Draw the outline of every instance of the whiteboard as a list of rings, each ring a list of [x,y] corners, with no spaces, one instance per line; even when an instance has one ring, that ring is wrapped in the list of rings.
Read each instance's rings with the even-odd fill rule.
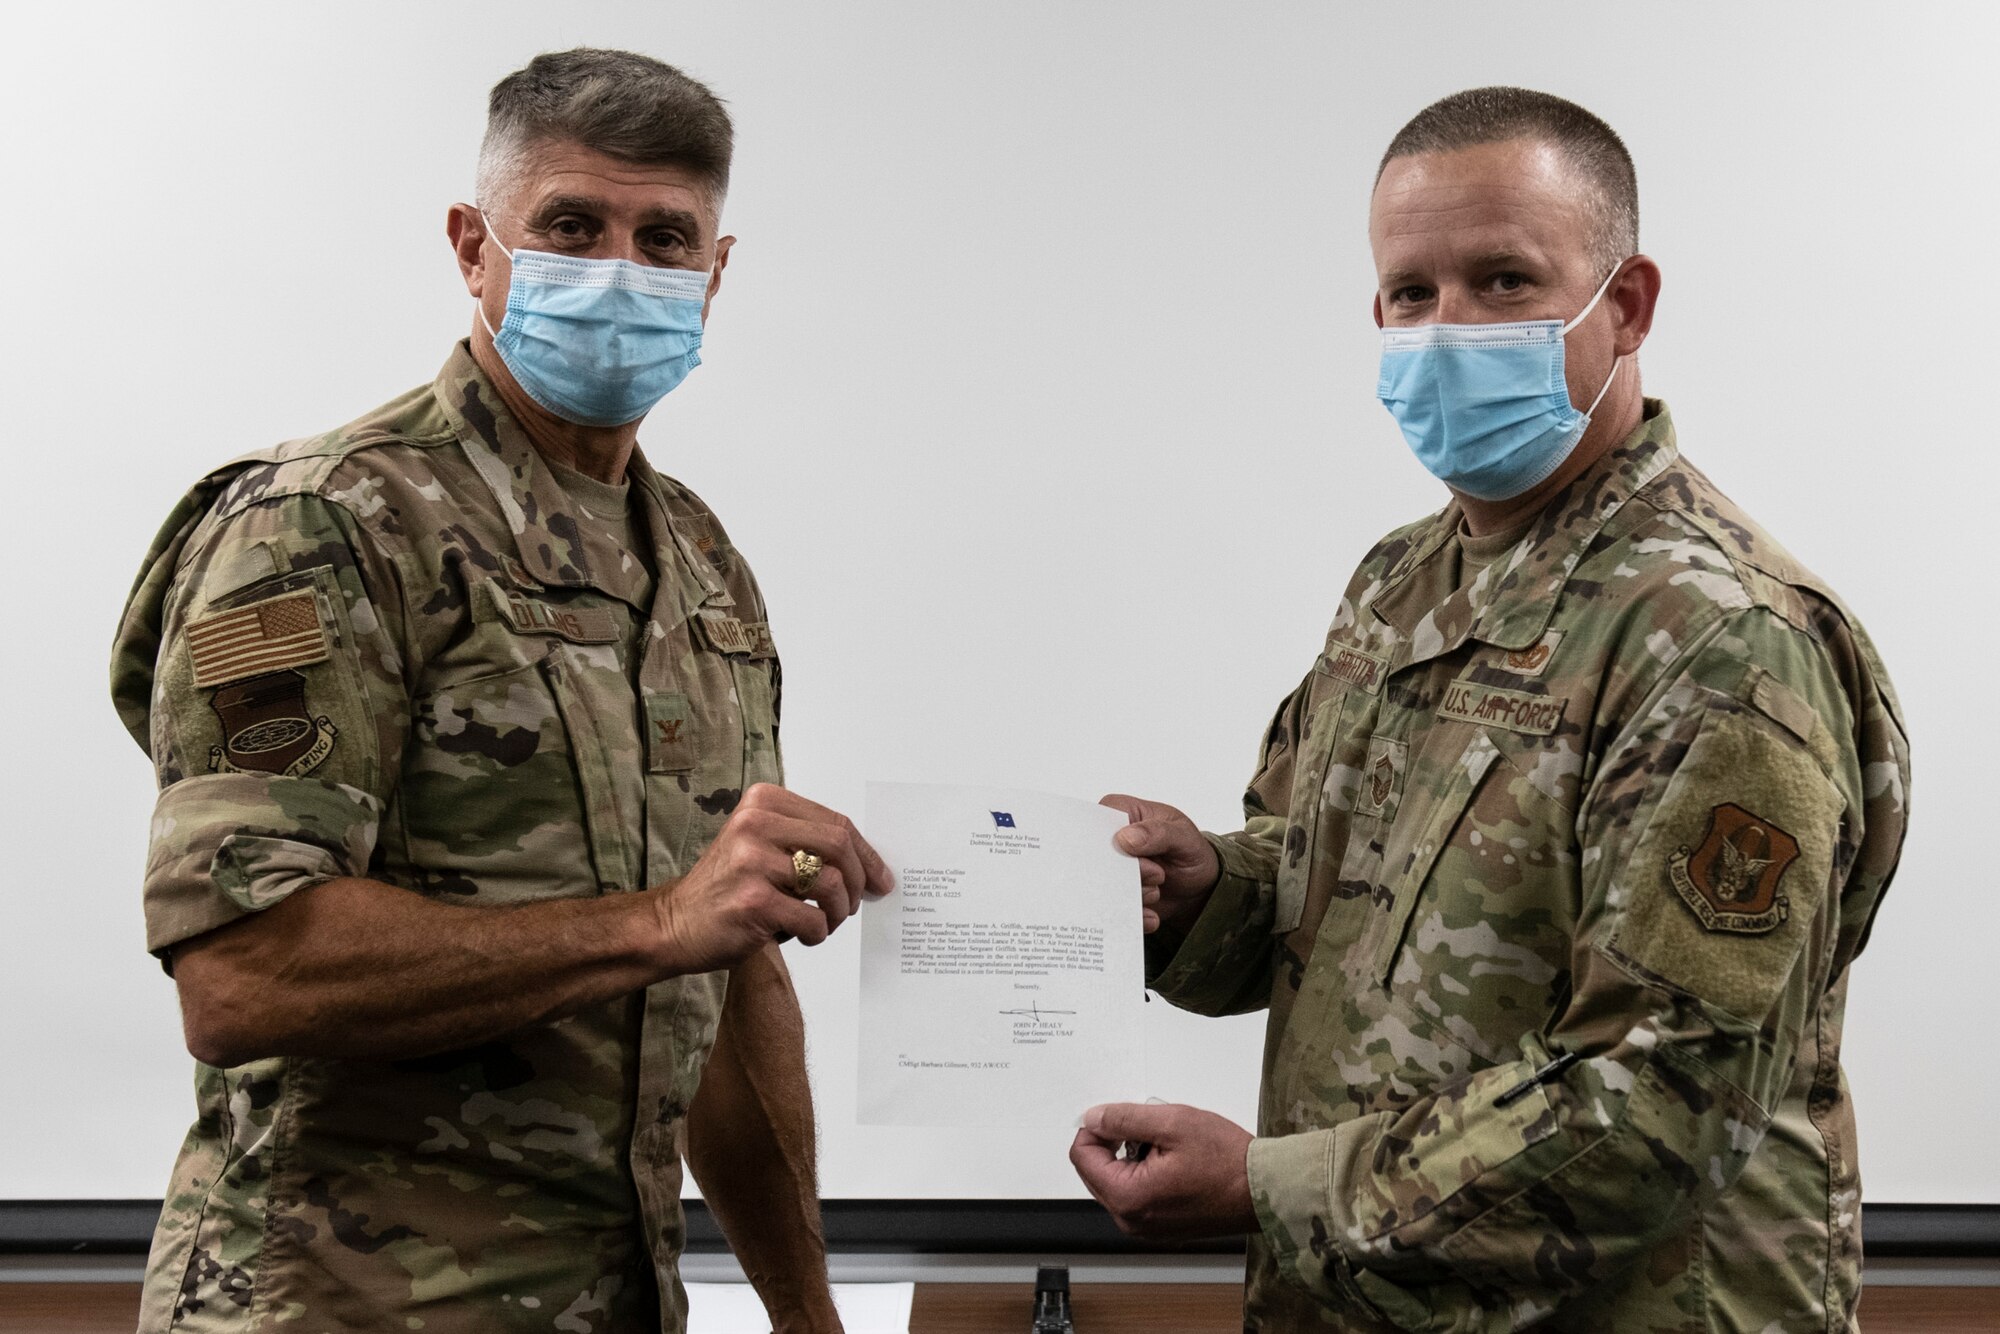
[[[714,83],[737,115],[741,149],[725,223],[739,238],[697,372],[643,430],[649,456],[711,501],[763,580],[786,667],[785,736],[794,787],[853,811],[869,778],[1144,793],[1228,828],[1265,719],[1312,661],[1348,571],[1376,536],[1440,503],[1377,403],[1364,212],[1376,157],[1403,120],[1442,93],[1514,81],[1581,100],[1624,133],[1640,165],[1645,245],[1666,273],[1645,383],[1672,404],[1689,455],[1846,597],[1882,645],[1914,732],[1916,816],[1903,868],[1852,983],[1847,1050],[1872,1201],[2000,1202],[2000,1161],[1985,1143],[1938,1153],[1938,1138],[1990,1124],[2000,1085],[1985,1022],[2000,904],[1991,882],[1994,618],[1983,608],[1995,554],[1985,507],[2000,488],[1986,402],[1995,366],[1993,20],[1975,5],[1821,7],[1070,4],[482,4],[37,6],[10,17],[0,89],[8,129],[3,372],[14,505],[6,520],[9,882],[0,902],[1,1198],[157,1196],[193,1107],[171,986],[144,951],[138,891],[152,783],[106,700],[104,655],[126,589],[155,526],[194,475],[235,453],[332,426],[431,376],[472,318],[442,233],[446,206],[468,196],[487,87],[539,50],[586,43],[641,48]],[[965,1135],[855,1124],[856,931],[791,956],[807,1016],[828,1197],[1078,1197],[1061,1130]],[[1152,1094],[1252,1117],[1262,1020],[1205,1021],[1151,1005]]]

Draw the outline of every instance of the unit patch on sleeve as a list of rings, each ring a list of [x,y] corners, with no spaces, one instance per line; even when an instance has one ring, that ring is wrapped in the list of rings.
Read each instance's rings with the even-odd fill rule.
[[[323,763],[333,749],[338,730],[326,715],[312,716],[305,699],[305,677],[293,670],[281,670],[225,686],[212,694],[210,703],[222,726],[223,744],[210,748],[209,770],[228,773],[254,771],[290,777],[302,776]]]
[[[1727,803],[1713,807],[1704,839],[1693,851],[1683,844],[1669,860],[1669,877],[1680,895],[1708,930],[1756,934],[1769,931],[1789,917],[1789,900],[1778,892],[1782,876],[1801,851],[1793,836],[1738,805]]]
[[[222,685],[277,671],[309,665],[329,657],[328,640],[313,591],[290,592],[198,618],[188,624],[186,636],[193,668],[193,685],[199,688]]]

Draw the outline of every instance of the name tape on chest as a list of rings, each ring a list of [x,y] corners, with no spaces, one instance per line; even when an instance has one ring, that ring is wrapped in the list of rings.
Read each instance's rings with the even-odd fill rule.
[[[219,686],[273,672],[307,666],[329,658],[329,640],[313,591],[290,592],[201,617],[189,623],[186,637],[193,668],[193,684],[199,688]]]
[[[1324,673],[1371,694],[1379,692],[1385,673],[1387,664],[1385,659],[1347,645],[1334,645],[1321,655],[1319,669]]]
[[[1463,681],[1453,681],[1446,689],[1436,711],[1440,717],[1534,735],[1546,735],[1554,732],[1561,720],[1568,699],[1543,696]]]
[[[712,648],[721,653],[746,655],[753,658],[775,657],[775,649],[767,622],[743,622],[723,612],[702,611],[697,617],[703,636]]]
[[[610,609],[601,607],[569,607],[535,598],[489,580],[486,586],[490,603],[495,613],[517,633],[554,635],[577,643],[612,643],[622,638],[617,616]]]

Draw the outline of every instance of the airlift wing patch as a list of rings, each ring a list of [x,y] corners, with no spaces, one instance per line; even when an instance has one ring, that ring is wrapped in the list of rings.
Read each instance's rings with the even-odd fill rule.
[[[305,678],[297,671],[279,670],[216,690],[209,701],[222,727],[223,743],[210,749],[210,772],[229,773],[259,772],[299,778],[322,764],[334,747],[339,730],[326,715],[313,715],[305,696]]]

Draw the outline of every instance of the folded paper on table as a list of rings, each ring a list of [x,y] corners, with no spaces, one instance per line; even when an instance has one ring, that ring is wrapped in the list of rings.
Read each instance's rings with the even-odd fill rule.
[[[689,1302],[688,1334],[769,1334],[772,1325],[766,1309],[750,1283],[686,1283]],[[905,1283],[834,1284],[831,1291],[846,1334],[908,1334],[915,1284]]]

